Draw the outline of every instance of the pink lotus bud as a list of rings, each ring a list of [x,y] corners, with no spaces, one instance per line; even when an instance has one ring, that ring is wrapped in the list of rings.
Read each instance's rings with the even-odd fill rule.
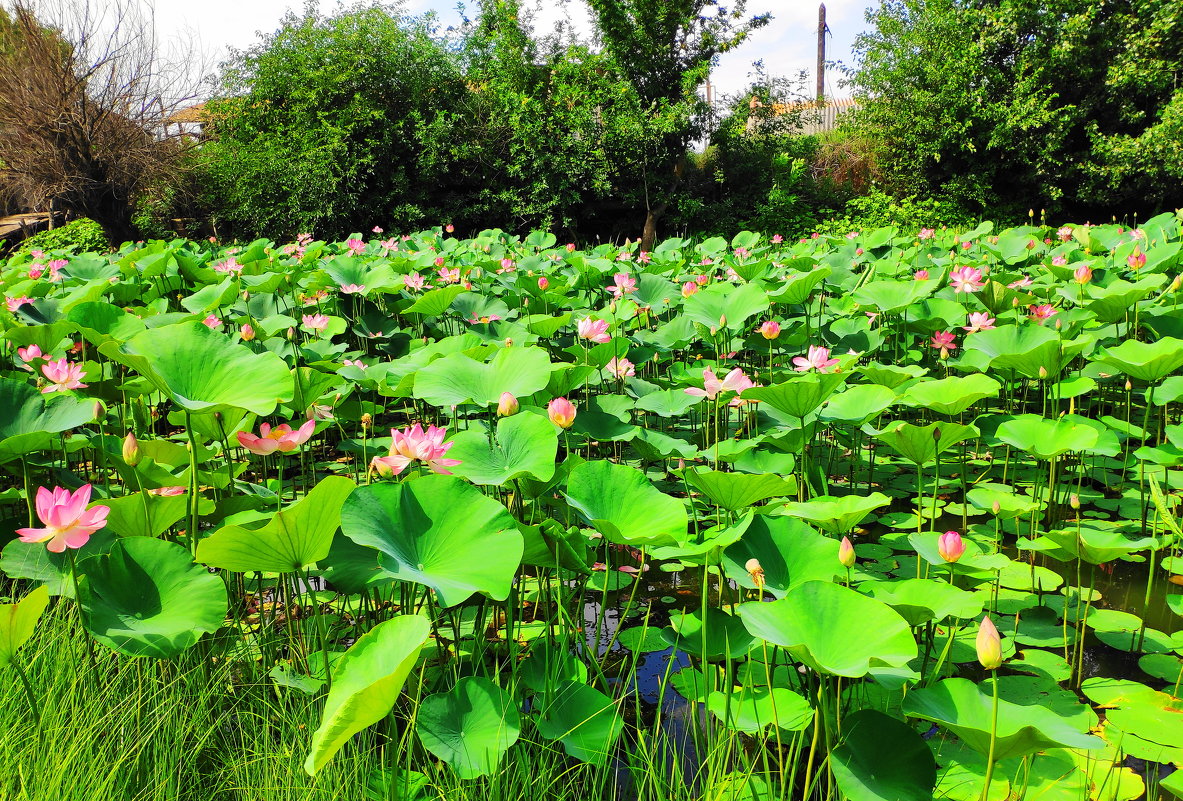
[[[576,414],[576,407],[566,399],[561,397],[553,399],[547,406],[548,416],[552,423],[563,429],[569,429],[573,424]]]
[[[255,337],[255,331],[249,323],[245,323],[241,329],[240,336],[243,341],[252,341]]]
[[[133,432],[129,432],[124,439],[122,446],[122,455],[126,464],[131,467],[135,467],[140,461],[140,450],[138,446],[138,442]]]
[[[1127,263],[1131,270],[1138,270],[1146,264],[1146,255],[1137,248],[1127,257]]]
[[[100,420],[104,418],[106,413],[106,408],[102,402],[96,399],[92,408],[93,412],[93,416],[95,420]]]
[[[774,340],[779,336],[780,330],[780,326],[778,322],[772,320],[768,320],[761,325],[759,330],[763,337],[768,340]]]
[[[549,286],[549,282],[547,277],[543,276],[538,278],[538,285],[539,289],[543,291],[547,290]]]
[[[988,616],[983,616],[976,639],[976,650],[978,660],[983,667],[989,670],[995,670],[1000,667],[1003,661],[1000,635],[997,629]]]
[[[947,531],[938,538],[938,551],[942,559],[949,563],[957,562],[961,558],[965,551],[965,545],[959,532],[955,531]]]
[[[853,544],[847,536],[844,536],[840,544],[838,557],[841,564],[848,569],[852,567],[856,561],[856,556]]]
[[[519,410],[520,406],[518,401],[515,396],[508,392],[503,392],[500,397],[497,409],[497,413],[499,417],[507,417],[516,414]]]
[[[1082,285],[1087,284],[1092,280],[1093,272],[1091,268],[1087,265],[1082,264],[1074,270],[1074,279],[1077,283]]]

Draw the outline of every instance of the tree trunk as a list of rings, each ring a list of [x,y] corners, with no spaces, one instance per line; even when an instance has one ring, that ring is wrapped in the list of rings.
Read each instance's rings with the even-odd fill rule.
[[[669,203],[663,203],[655,208],[648,208],[640,245],[640,250],[644,252],[651,252],[655,243],[657,231],[657,221],[664,214],[668,208]]]

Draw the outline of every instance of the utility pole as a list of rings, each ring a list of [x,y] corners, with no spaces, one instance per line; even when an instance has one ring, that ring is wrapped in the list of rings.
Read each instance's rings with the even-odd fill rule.
[[[819,7],[819,18],[817,34],[816,90],[816,98],[819,105],[824,102],[824,73],[825,51],[825,36],[827,31],[826,18],[826,8],[823,2]]]

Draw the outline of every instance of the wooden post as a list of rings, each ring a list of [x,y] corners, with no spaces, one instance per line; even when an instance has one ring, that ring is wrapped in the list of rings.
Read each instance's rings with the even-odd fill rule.
[[[817,35],[816,89],[816,98],[819,105],[824,102],[824,73],[825,51],[825,35],[827,31],[826,18],[826,9],[824,3],[819,5],[819,19]]]

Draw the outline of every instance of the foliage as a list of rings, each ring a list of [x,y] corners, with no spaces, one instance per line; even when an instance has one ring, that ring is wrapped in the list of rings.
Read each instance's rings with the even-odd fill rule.
[[[105,252],[110,246],[102,228],[96,221],[86,218],[80,218],[53,229],[40,232],[24,240],[16,247],[11,255],[15,257],[37,250],[47,253],[61,252],[65,253],[80,254],[88,251]]]
[[[947,227],[954,228],[972,228],[976,220],[953,201],[935,197],[916,197],[894,198],[878,188],[872,188],[868,193],[849,199],[843,207],[843,214],[826,220],[816,230],[822,233],[843,235],[851,231],[867,230],[894,226],[901,230]]]

